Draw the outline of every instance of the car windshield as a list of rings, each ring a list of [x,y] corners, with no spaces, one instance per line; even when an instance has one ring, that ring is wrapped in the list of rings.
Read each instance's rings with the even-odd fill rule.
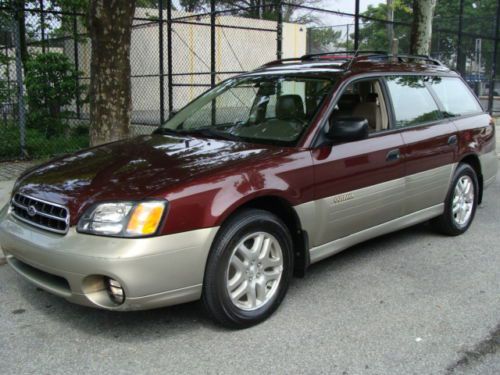
[[[293,145],[309,125],[321,104],[333,86],[333,81],[329,79],[281,75],[277,76],[262,75],[241,77],[227,80],[199,97],[185,107],[157,130],[158,133],[188,134],[261,143],[268,143],[284,145]]]

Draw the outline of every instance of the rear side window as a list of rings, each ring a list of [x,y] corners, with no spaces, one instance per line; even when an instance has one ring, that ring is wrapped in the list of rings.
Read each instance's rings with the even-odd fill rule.
[[[444,108],[444,115],[447,117],[452,117],[482,112],[482,109],[476,99],[465,84],[457,77],[436,77],[429,83],[438,97]]]
[[[395,117],[395,127],[399,128],[416,125],[441,119],[441,114],[437,105],[425,83],[426,77],[420,76],[392,76],[386,78],[393,105]]]

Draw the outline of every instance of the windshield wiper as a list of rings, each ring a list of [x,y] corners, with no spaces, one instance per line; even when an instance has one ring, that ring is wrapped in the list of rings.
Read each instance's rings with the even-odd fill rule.
[[[180,133],[179,131],[164,127],[159,127],[153,131],[153,134],[170,135],[180,135]]]
[[[227,140],[239,140],[239,137],[236,136],[229,133],[209,128],[201,128],[199,129],[187,130],[178,132],[181,134],[195,135],[198,135],[203,137],[212,138],[219,138]]]

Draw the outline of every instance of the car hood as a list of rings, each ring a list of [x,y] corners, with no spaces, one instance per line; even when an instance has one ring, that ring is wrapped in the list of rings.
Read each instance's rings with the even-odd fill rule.
[[[165,135],[150,135],[112,143],[89,149],[51,161],[27,172],[19,179],[15,187],[15,191],[51,202],[64,205],[69,208],[72,218],[79,217],[82,210],[97,201],[112,200],[131,200],[160,195],[168,191],[169,187],[221,168],[226,168],[246,160],[278,152],[282,149],[278,147],[223,140]]]

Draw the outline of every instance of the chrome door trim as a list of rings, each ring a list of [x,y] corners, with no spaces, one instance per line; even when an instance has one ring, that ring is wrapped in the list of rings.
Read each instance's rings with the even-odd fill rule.
[[[444,211],[444,203],[442,203],[437,205],[418,211],[359,232],[310,249],[310,255],[311,263],[314,263],[340,252],[354,245],[372,238],[376,237],[405,228],[441,215]]]

